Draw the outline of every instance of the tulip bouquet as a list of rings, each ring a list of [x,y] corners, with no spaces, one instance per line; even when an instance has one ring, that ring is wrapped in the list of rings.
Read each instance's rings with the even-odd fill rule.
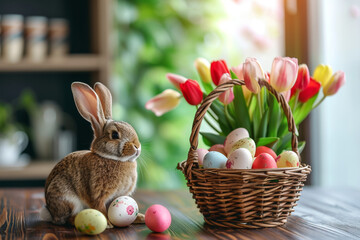
[[[265,88],[261,88],[257,80],[262,79],[268,81],[272,87],[284,96],[290,107],[297,127],[308,115],[316,107],[327,97],[335,94],[345,82],[345,73],[339,70],[333,74],[331,68],[326,65],[318,65],[311,78],[308,67],[304,64],[298,65],[297,58],[281,57],[276,57],[272,64],[271,72],[264,72],[259,62],[254,58],[247,58],[244,63],[238,66],[229,68],[224,60],[209,62],[205,59],[199,57],[195,62],[195,66],[200,77],[203,89],[197,81],[175,74],[169,73],[166,77],[182,94],[172,89],[168,89],[148,101],[145,107],[160,116],[176,107],[179,103],[182,96],[191,105],[198,106],[203,100],[215,87],[232,79],[244,80],[245,86],[235,86],[220,95],[217,100],[213,102],[204,119],[214,131],[208,132],[200,132],[206,145],[211,146],[218,144],[223,144],[226,136],[235,128],[247,128],[251,138],[255,140],[256,146],[269,146],[278,154],[287,149],[291,149],[291,133],[288,133],[286,116],[276,98]],[[299,142],[299,153],[304,147],[306,142]]]

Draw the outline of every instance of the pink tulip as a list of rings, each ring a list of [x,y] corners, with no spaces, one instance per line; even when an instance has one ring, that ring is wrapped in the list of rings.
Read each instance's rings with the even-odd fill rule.
[[[173,109],[179,104],[181,95],[180,93],[171,89],[166,89],[168,90],[165,90],[160,94],[151,99],[145,104],[145,108],[154,112],[156,116],[160,116],[169,111]]]
[[[180,86],[179,86],[180,84],[185,82],[188,79],[184,77],[183,76],[171,73],[167,73],[166,76],[171,83],[179,90],[180,90]]]
[[[224,92],[219,96],[219,100],[225,105],[226,105],[232,102],[234,98],[233,89],[233,88],[230,89]],[[230,74],[226,73],[221,77],[219,84],[219,85],[226,82],[231,80]]]
[[[244,80],[245,84],[250,91],[256,94],[260,91],[260,87],[258,83],[258,79],[264,79],[265,77],[264,73],[258,61],[254,58],[247,58],[244,63],[243,66],[243,72]]]
[[[287,102],[289,102],[291,95],[291,90],[289,90],[285,92],[280,93],[284,96],[284,97]]]
[[[298,67],[298,63],[296,58],[282,57],[276,57],[273,61],[270,76],[270,84],[279,92],[285,92],[291,89],[295,83],[296,79],[297,79]]]
[[[180,84],[180,88],[183,95],[185,99],[189,104],[193,105],[197,105],[201,103],[203,99],[203,93],[197,81],[189,79],[185,82]]]
[[[243,73],[243,64],[238,65],[240,66],[232,67],[231,69],[235,74],[238,78],[240,80],[244,80]],[[242,88],[245,99],[247,100],[249,99],[251,95],[251,91],[245,86],[247,85],[242,85]]]
[[[239,80],[244,80],[243,73],[243,64],[241,64],[235,67],[231,67],[231,69],[235,74]]]
[[[328,82],[323,88],[324,97],[325,96],[330,96],[336,94],[339,89],[345,84],[345,73],[342,71],[336,71],[338,72],[334,73]]]

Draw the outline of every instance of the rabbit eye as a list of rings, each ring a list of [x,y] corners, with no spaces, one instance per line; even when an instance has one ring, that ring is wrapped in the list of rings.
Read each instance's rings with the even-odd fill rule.
[[[112,139],[119,139],[119,135],[117,131],[112,131],[112,135],[111,133]]]

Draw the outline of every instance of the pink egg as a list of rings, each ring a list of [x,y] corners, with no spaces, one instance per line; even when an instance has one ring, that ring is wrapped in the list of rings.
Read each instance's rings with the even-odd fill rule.
[[[224,149],[224,145],[222,144],[216,144],[212,146],[209,150],[210,151],[216,151],[221,153],[225,156],[227,156]]]
[[[155,232],[162,232],[168,229],[171,223],[171,215],[167,208],[161,205],[157,204],[150,206],[147,210],[145,214],[145,223],[147,227],[151,230]]]
[[[204,161],[204,157],[209,151],[205,149],[201,148],[197,148],[199,149],[196,149],[197,155],[198,153],[198,162],[200,166],[202,166]]]
[[[255,159],[252,166],[252,169],[256,169],[273,168],[277,168],[277,165],[275,160],[270,154],[266,153],[261,153],[263,154],[258,155]]]
[[[248,138],[249,136],[249,135],[248,131],[244,128],[237,128],[228,134],[224,143],[224,149],[226,153],[229,153],[231,151],[233,144],[239,140],[244,138]]]

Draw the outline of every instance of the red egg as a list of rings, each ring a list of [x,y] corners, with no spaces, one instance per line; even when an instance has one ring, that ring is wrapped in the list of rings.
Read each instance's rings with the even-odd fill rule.
[[[256,157],[253,163],[252,168],[252,169],[256,169],[273,168],[277,168],[277,166],[276,162],[272,156],[270,154],[266,153],[262,153]]]
[[[167,208],[161,205],[157,204],[150,206],[147,210],[145,214],[145,223],[147,227],[151,230],[155,232],[162,232],[168,229],[171,223],[171,215]]]
[[[271,155],[275,160],[277,157],[276,153],[270,148],[265,146],[260,146],[256,148],[256,150],[255,157],[256,157],[262,153],[267,153]]]
[[[213,145],[208,151],[210,152],[211,151],[216,151],[221,153],[225,156],[227,156],[224,149],[224,145],[222,144],[217,144]]]

